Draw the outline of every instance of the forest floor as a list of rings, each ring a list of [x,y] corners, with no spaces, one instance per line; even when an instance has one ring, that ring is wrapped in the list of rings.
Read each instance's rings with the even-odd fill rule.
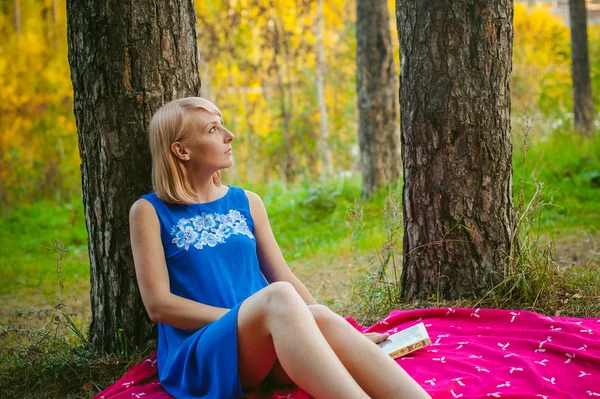
[[[357,313],[356,303],[352,303],[352,292],[358,280],[367,272],[369,263],[376,262],[375,249],[370,253],[361,254],[357,260],[351,255],[318,254],[305,258],[288,261],[289,266],[315,297],[319,303],[325,304],[340,314],[353,317],[360,321],[361,315]],[[26,328],[40,328],[48,321],[44,318],[33,317],[26,320],[16,310],[41,310],[51,308],[57,304],[56,295],[38,287],[24,287],[0,296],[0,326],[19,325]],[[600,230],[594,236],[584,230],[578,235],[571,233],[554,239],[555,257],[561,267],[568,268],[574,265],[579,265],[591,268],[600,268]],[[82,331],[86,329],[91,316],[90,295],[90,284],[88,279],[79,279],[68,283],[63,292],[63,301]],[[392,308],[379,310],[388,313]]]
[[[383,190],[368,200],[360,200],[360,179],[287,186],[277,182],[265,186],[247,187],[263,197],[277,239],[290,267],[319,302],[328,306],[341,315],[353,317],[362,325],[369,325],[394,309],[437,307],[498,307],[536,311],[551,315],[592,317],[600,315],[600,159],[600,140],[582,139],[566,134],[557,134],[531,148],[526,163],[518,160],[527,158],[516,149],[514,168],[515,206],[523,224],[525,243],[513,274],[508,276],[508,290],[495,292],[480,300],[444,301],[434,297],[419,302],[385,301],[385,292],[369,278],[380,265],[378,254],[386,239],[385,226],[392,221],[400,227],[394,248],[395,259],[401,259],[401,206],[398,187]],[[15,398],[91,398],[93,389],[88,384],[90,380],[101,387],[113,382],[134,362],[143,359],[148,353],[107,356],[78,343],[85,341],[91,316],[89,259],[87,252],[87,237],[82,205],[77,197],[73,202],[59,205],[41,202],[11,210],[0,219],[0,263],[3,274],[0,284],[0,398],[3,380],[12,388]],[[387,276],[394,278],[388,267]]]

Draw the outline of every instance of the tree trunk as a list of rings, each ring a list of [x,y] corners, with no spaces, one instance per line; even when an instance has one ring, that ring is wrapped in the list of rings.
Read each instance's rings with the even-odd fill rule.
[[[395,182],[399,177],[400,161],[398,142],[398,111],[397,86],[389,26],[389,17],[386,0],[357,0],[357,19],[356,26],[357,48],[357,100],[359,127],[358,131],[362,173],[362,194],[367,197],[374,191],[388,182]]]
[[[15,30],[17,34],[19,38],[21,34],[21,19],[20,4],[20,0],[14,0],[14,16]]]
[[[500,281],[511,250],[511,242],[514,228],[510,125],[510,92],[509,79],[511,70],[513,2],[509,0],[458,0],[451,2],[436,0],[425,1],[404,0],[397,2],[397,22],[401,53],[401,80],[400,87],[401,133],[404,180],[403,199],[404,205],[403,296],[407,298],[435,296],[452,299],[473,295],[480,295]]]
[[[323,36],[323,0],[317,0],[316,25],[317,55],[316,78],[316,87],[320,117],[319,124],[319,132],[318,149],[321,166],[322,174],[331,176],[333,172],[332,153],[329,144],[328,115],[325,98],[324,77],[325,62]]]
[[[53,4],[52,8],[53,12],[53,24],[55,28],[58,26],[58,7],[57,0],[53,0]]]
[[[53,0],[52,13],[53,11],[53,23],[52,27],[53,43],[55,49],[58,49],[60,45],[59,33],[58,14],[58,4],[57,0]]]
[[[245,119],[247,127],[246,142],[247,147],[245,164],[246,168],[246,179],[253,182],[257,181],[256,177],[256,159],[252,155],[259,151],[255,143],[256,141],[256,130],[251,116],[255,114],[256,103],[249,101],[247,93],[240,93],[239,97],[243,99],[244,105]]]
[[[132,2],[81,0],[67,0],[68,54],[74,91],[74,112],[78,131],[83,191],[83,198],[89,241],[88,245],[91,267],[91,295],[92,317],[89,339],[95,346],[113,353],[120,348],[119,333],[121,329],[129,344],[141,344],[151,337],[152,324],[145,313],[136,281],[129,240],[128,221],[129,208],[139,196],[151,190],[151,158],[148,145],[147,126],[154,111],[171,99],[200,95],[200,85],[195,12],[192,0],[167,0],[160,2],[137,0]]]
[[[594,127],[594,108],[590,75],[590,70],[588,50],[587,25],[587,14],[585,0],[569,0],[569,12],[571,32],[572,60],[573,100],[575,129],[584,133],[588,133],[592,131]]]
[[[271,66],[275,73],[277,88],[279,95],[280,108],[283,121],[283,133],[285,149],[285,155],[284,166],[280,177],[287,183],[292,183],[294,178],[293,157],[293,149],[291,133],[292,104],[291,87],[289,76],[288,52],[287,48],[285,30],[282,19],[280,15],[276,15],[274,2],[270,2],[271,9],[270,24],[272,32],[273,54]],[[289,78],[286,85],[285,78],[286,73]],[[283,65],[280,64],[278,57],[281,57]],[[279,25],[281,25],[281,33],[280,31]],[[288,70],[284,71],[284,67]]]

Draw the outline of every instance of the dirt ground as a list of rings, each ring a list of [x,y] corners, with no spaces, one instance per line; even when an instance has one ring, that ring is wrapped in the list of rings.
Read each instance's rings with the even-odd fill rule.
[[[376,261],[375,251],[372,255],[366,255],[357,260],[350,256],[335,256],[317,257],[289,262],[290,267],[313,295],[319,303],[326,304],[338,313],[344,313],[351,301],[353,284],[357,279],[365,275],[366,268],[371,262]],[[0,326],[20,326],[24,328],[32,328],[41,327],[50,322],[47,317],[39,318],[36,313],[27,319],[21,316],[15,315],[16,309],[46,309],[55,306],[57,302],[55,297],[45,297],[35,289],[23,289],[0,298]],[[560,264],[565,267],[576,265],[591,267],[600,267],[600,232],[593,236],[589,234],[575,235],[568,235],[554,240],[554,255]],[[88,321],[91,317],[89,293],[89,283],[83,282],[76,285],[66,286],[64,294],[68,312],[72,314],[74,319],[82,331],[86,331]]]
[[[572,235],[561,238],[555,241],[555,245],[557,261],[563,266],[580,265],[600,266],[600,231],[593,235],[586,232],[579,236]]]

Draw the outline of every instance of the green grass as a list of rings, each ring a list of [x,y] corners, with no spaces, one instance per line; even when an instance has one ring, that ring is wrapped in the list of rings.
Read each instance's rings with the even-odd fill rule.
[[[261,195],[267,208],[275,235],[287,259],[291,260],[309,257],[346,254],[356,245],[360,251],[369,251],[384,238],[383,205],[388,189],[381,190],[368,201],[360,199],[360,177],[324,182],[308,182],[288,186],[276,181],[266,186],[247,187]],[[523,165],[523,147],[518,138],[514,140],[514,165],[515,203],[519,202],[519,192],[523,187],[523,202],[527,203],[535,192],[535,181],[544,183],[542,199],[551,205],[539,207],[539,232],[554,235],[587,231],[594,235],[600,226],[600,140],[591,138],[583,139],[576,133],[556,132],[546,137],[538,137],[529,147],[525,165]],[[69,253],[62,268],[64,282],[89,280],[86,232],[82,205],[79,201],[59,206],[44,202],[12,210],[0,223],[0,265],[2,265],[4,278],[0,280],[0,296],[25,288],[35,288],[47,294],[55,291],[56,271],[53,246],[54,239],[62,240]],[[364,233],[357,243],[353,243],[348,213],[356,201],[363,210]]]
[[[344,267],[357,275],[351,287],[355,293],[362,290],[362,298],[372,298],[368,312],[356,296],[349,296],[350,303],[335,306],[357,316],[358,322],[370,324],[393,308],[436,307],[514,307],[543,312],[587,316],[596,315],[600,309],[596,298],[600,293],[600,270],[597,263],[575,265],[562,272],[552,256],[553,247],[543,242],[542,236],[580,236],[585,232],[596,234],[600,223],[600,143],[592,138],[583,139],[575,134],[554,133],[546,137],[538,135],[527,152],[526,163],[522,162],[524,152],[518,140],[514,141],[515,203],[526,206],[535,195],[538,182],[544,182],[544,190],[535,198],[524,222],[525,233],[521,239],[521,253],[502,283],[482,299],[449,303],[438,298],[417,302],[389,301],[389,294],[381,285],[373,284],[373,271],[381,266],[381,257],[368,267],[368,258],[379,251],[387,238],[384,209],[389,189],[382,189],[369,200],[360,199],[360,181],[359,177],[326,182],[307,182],[295,185],[286,185],[276,182],[265,186],[245,187],[261,195],[269,213],[274,232],[285,256],[289,261],[306,269],[300,271],[306,276],[330,268],[335,279],[335,268]],[[48,203],[40,203],[11,210],[0,221],[0,260],[4,278],[0,280],[0,304],[6,311],[6,303],[22,308],[44,304],[57,305],[57,256],[62,243],[69,253],[59,262],[65,295],[81,296],[89,290],[89,263],[87,255],[87,241],[82,204],[78,202],[59,206]],[[32,334],[33,328],[25,324],[20,333],[0,333],[0,385],[9,387],[8,397],[59,397],[88,398],[120,376],[131,364],[144,358],[148,353],[135,353],[128,357],[103,355],[85,347],[79,337],[71,332],[65,310],[59,307],[46,312],[49,323]],[[401,229],[391,247],[398,257],[402,250]],[[362,263],[361,267],[348,269],[344,262]],[[8,328],[21,324],[14,318],[8,318]],[[79,333],[85,329],[85,321],[76,320]],[[66,344],[60,341],[60,334],[71,334]],[[51,337],[59,329],[58,339]],[[35,311],[26,317],[35,318]],[[354,253],[358,260],[349,259]]]
[[[359,177],[335,181],[307,183],[286,187],[280,184],[274,184],[263,188],[257,187],[255,191],[262,197],[268,212],[272,228],[286,258],[290,260],[328,254],[335,255],[345,252],[352,246],[348,212],[357,203],[364,209],[365,229],[369,231],[370,236],[359,241],[358,246],[361,250],[369,249],[373,241],[378,242],[383,236],[383,224],[382,203],[387,193],[385,189],[376,193],[369,200],[361,199],[361,183]]]
[[[286,258],[291,261],[311,257],[330,257],[350,253],[355,246],[360,252],[371,251],[384,239],[383,205],[388,189],[381,190],[368,201],[360,199],[360,177],[326,182],[307,182],[295,185],[287,185],[277,182],[264,186],[246,187],[260,194],[267,208],[275,235]],[[542,199],[552,205],[539,207],[538,232],[552,235],[581,234],[582,230],[595,235],[600,223],[600,140],[583,139],[577,134],[556,132],[546,137],[539,138],[529,147],[525,165],[523,165],[523,147],[518,138],[514,140],[514,165],[515,203],[519,202],[519,192],[523,187],[523,202],[527,203],[535,192],[535,182],[544,182]],[[78,202],[58,206],[45,202],[9,211],[8,215],[0,220],[0,243],[0,257],[4,278],[0,280],[0,297],[24,288],[40,290],[46,297],[56,290],[56,267],[54,257],[53,242],[56,238],[63,242],[69,253],[62,267],[63,279],[68,286],[71,282],[84,282],[89,280],[89,267],[87,253],[87,236],[82,203]],[[358,241],[353,243],[348,212],[356,203],[363,209],[364,232]]]
[[[2,265],[3,277],[0,281],[0,296],[18,292],[21,288],[32,288],[40,291],[46,296],[56,292],[56,268],[54,240],[59,239],[69,252],[62,267],[62,278],[68,285],[72,282],[89,281],[89,262],[87,254],[87,236],[82,203],[72,203],[59,206],[45,202],[10,211],[4,218],[0,219],[0,259],[0,265]]]
[[[541,137],[529,148],[525,166],[522,162],[524,152],[521,143],[516,143],[514,154],[514,174],[515,194],[518,198],[518,192],[523,186],[524,200],[526,203],[536,191],[535,182],[543,182],[542,199],[550,205],[539,209],[540,232],[555,234],[580,233],[583,229],[595,235],[600,226],[600,137],[583,138],[576,132],[562,132],[558,131],[546,137]]]

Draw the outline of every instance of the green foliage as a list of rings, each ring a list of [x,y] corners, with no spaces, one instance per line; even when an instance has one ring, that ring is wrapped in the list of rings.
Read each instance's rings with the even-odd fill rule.
[[[511,77],[511,90],[512,102],[518,107],[522,107],[539,112],[546,117],[555,118],[572,112],[571,46],[569,28],[560,17],[553,15],[548,5],[542,4],[529,7],[521,3],[515,3],[514,16],[513,69]],[[594,55],[600,52],[600,25],[588,25],[588,35],[592,86],[595,104],[600,104],[600,59]]]
[[[511,255],[509,261],[509,265],[504,270],[504,279],[485,296],[476,303],[475,307],[485,304],[489,307],[500,308],[516,308],[553,314],[560,306],[560,295],[564,295],[567,291],[568,280],[558,264],[552,257],[552,243],[547,243],[532,231],[536,223],[534,216],[538,208],[549,205],[542,201],[540,196],[541,185],[538,185],[538,189],[532,199],[524,208],[520,208],[517,215],[518,225],[513,241],[513,246],[517,247]]]
[[[348,207],[360,196],[361,184],[359,177],[355,177],[317,182],[306,181],[299,184],[289,185],[279,182],[272,182],[267,186],[253,188],[249,185],[250,190],[256,191],[262,197],[270,217],[270,221],[275,235],[286,258],[290,260],[308,257],[323,253],[340,254],[348,251],[352,242],[347,236],[348,230],[346,212]],[[367,225],[368,229],[373,230],[374,236],[380,236],[382,229],[379,225],[382,221],[382,216],[378,210],[382,206],[383,196],[379,196],[370,201],[360,200],[365,206],[365,212],[372,216]],[[371,245],[370,241],[364,239],[361,243],[361,249]]]
[[[86,349],[88,343],[83,333],[72,318],[72,314],[68,313],[62,296],[64,287],[62,280],[62,266],[68,252],[60,240],[53,240],[56,266],[56,296],[57,304],[51,308],[32,310],[13,308],[8,315],[13,319],[17,319],[18,323],[13,322],[7,326],[0,325],[0,380],[3,386],[7,387],[3,393],[4,397],[20,392],[25,388],[29,392],[43,379],[60,380],[68,378],[68,374],[75,367],[86,365],[87,361],[93,358],[90,351]],[[25,325],[34,317],[43,322],[42,328],[29,328]],[[37,389],[43,390],[43,385]],[[69,368],[64,367],[69,364]],[[15,397],[23,394],[19,393]]]
[[[68,68],[66,34],[66,14],[64,2],[59,2],[55,15],[52,0],[20,0],[21,10],[21,35],[15,31],[12,8],[0,11],[0,87],[0,124],[3,128],[0,134],[0,205],[3,214],[8,206],[13,207],[19,204],[37,202],[44,199],[62,203],[69,202],[80,190],[79,154],[77,148],[77,135],[72,110],[72,89]]]
[[[33,205],[28,205],[12,211],[6,216],[0,219],[0,242],[6,244],[0,246],[0,263],[3,267],[3,277],[0,281],[0,296],[5,295],[16,288],[34,288],[48,294],[52,293],[55,288],[54,284],[56,269],[52,256],[55,246],[55,239],[60,239],[69,255],[64,258],[64,264],[60,271],[66,281],[89,281],[89,273],[87,249],[87,234],[85,227],[83,208],[81,203],[74,202],[56,206],[47,202],[40,202]]]
[[[203,62],[201,69],[206,96],[221,106],[226,121],[236,134],[236,162],[232,173],[243,181],[256,183],[283,178],[283,169],[289,155],[291,168],[291,183],[300,183],[308,176],[314,180],[320,175],[321,167],[316,155],[316,139],[320,117],[315,86],[315,61],[314,3],[285,1],[272,4],[263,0],[240,2],[197,2],[199,41]],[[14,16],[10,6],[0,10],[0,33],[4,39],[0,44],[0,123],[5,128],[0,135],[0,203],[3,213],[9,208],[45,200],[61,204],[80,196],[80,178],[76,127],[73,115],[73,97],[67,57],[65,2],[59,2],[55,21],[52,1],[21,0],[22,32],[19,36],[14,29]],[[516,108],[523,107],[553,118],[571,112],[572,100],[568,26],[543,6],[529,7],[516,3],[514,20],[513,71],[511,77],[512,101]],[[325,25],[324,40],[326,64],[325,79],[325,100],[327,105],[330,133],[329,145],[333,151],[335,169],[352,171],[356,169],[357,157],[353,150],[357,146],[355,90],[355,3],[333,0],[325,3]],[[588,28],[593,91],[596,103],[600,103],[600,59],[592,55],[600,53],[600,26]],[[399,59],[394,17],[390,20],[395,58]],[[390,16],[394,15],[394,2],[389,0]],[[289,128],[286,132],[285,114],[289,116]],[[286,135],[290,142],[290,155],[286,146]]]
[[[514,179],[516,188],[521,188],[526,201],[532,199],[538,190],[536,182],[541,182],[545,188],[541,191],[539,200],[550,205],[537,208],[540,232],[555,233],[584,228],[594,235],[600,226],[600,155],[600,142],[596,136],[586,138],[571,130],[556,130],[549,134],[537,136],[536,142],[528,151],[526,165],[519,161],[524,155],[524,149],[518,146],[514,152]]]
[[[600,148],[596,137],[583,138],[577,132],[557,130],[547,136],[540,136],[530,149],[528,142],[531,132],[527,127],[524,132],[524,145],[515,152],[515,166],[516,186],[520,189],[516,194],[517,224],[514,245],[515,251],[511,256],[502,281],[473,306],[483,305],[492,307],[522,309],[557,315],[566,312],[570,314],[586,316],[597,315],[600,310],[600,303],[597,299],[600,291],[600,265],[597,254],[593,255],[583,264],[565,266],[557,262],[554,241],[541,233],[557,233],[578,226],[580,235],[582,227],[594,235],[600,224],[600,206],[597,200],[600,196],[600,186],[596,180],[600,166]]]

